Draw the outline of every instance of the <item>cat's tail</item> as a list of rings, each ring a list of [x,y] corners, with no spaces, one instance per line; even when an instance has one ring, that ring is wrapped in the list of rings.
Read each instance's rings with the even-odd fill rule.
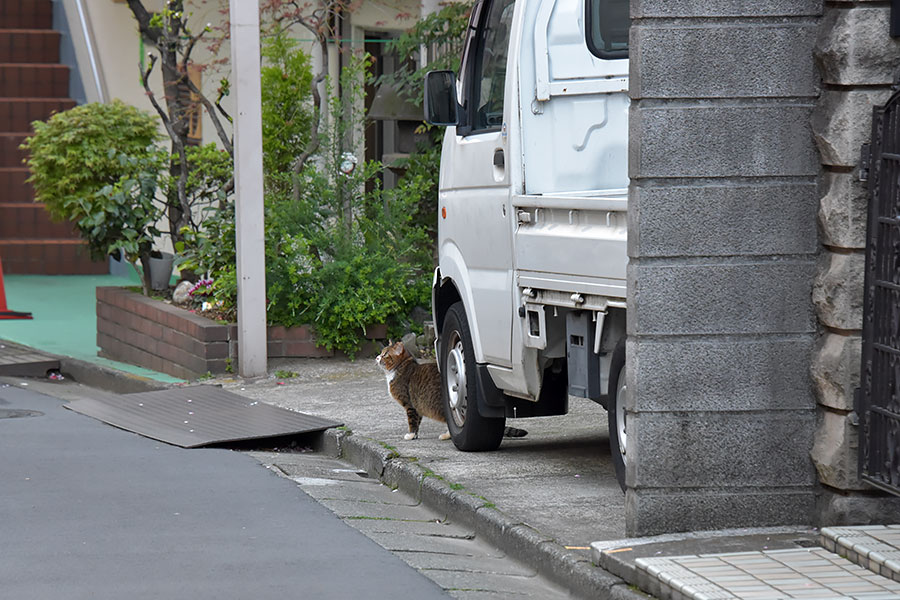
[[[504,437],[508,437],[512,438],[523,437],[527,435],[527,431],[523,429],[508,426],[504,428]]]

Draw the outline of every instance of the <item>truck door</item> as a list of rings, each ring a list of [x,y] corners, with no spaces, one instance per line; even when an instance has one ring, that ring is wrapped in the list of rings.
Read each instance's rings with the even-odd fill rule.
[[[508,204],[510,194],[506,129],[509,107],[504,105],[508,52],[515,0],[484,0],[475,7],[461,73],[461,120],[453,136],[447,131],[441,164],[453,167],[442,171],[440,195],[440,262],[444,273],[458,279],[472,296],[466,307],[473,336],[477,361],[507,366],[511,363],[512,289],[512,237]]]

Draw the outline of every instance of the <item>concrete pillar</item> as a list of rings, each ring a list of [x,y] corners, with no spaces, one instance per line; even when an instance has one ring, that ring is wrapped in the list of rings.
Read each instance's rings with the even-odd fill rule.
[[[230,6],[233,91],[235,95],[235,193],[238,306],[239,372],[242,377],[257,377],[267,374],[265,252],[263,193],[259,23],[259,6],[257,0],[231,0]]]
[[[816,270],[819,161],[809,121],[821,88],[812,55],[822,8],[822,0],[777,0],[702,2],[683,0],[632,0],[631,75],[628,309],[629,468],[627,473],[626,528],[630,536],[672,531],[808,523],[814,519],[816,472],[809,456],[817,423],[809,366],[817,331],[811,293]]]

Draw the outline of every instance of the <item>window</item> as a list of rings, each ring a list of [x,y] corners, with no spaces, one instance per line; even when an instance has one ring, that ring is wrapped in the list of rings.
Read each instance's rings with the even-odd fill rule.
[[[628,40],[630,23],[629,0],[585,0],[586,10],[586,39],[588,47],[593,54],[602,59],[619,59],[628,57]]]
[[[484,15],[478,31],[478,38],[471,80],[473,84],[468,89],[467,107],[472,107],[471,118],[471,131],[480,131],[497,130],[502,126],[505,82],[508,50],[515,0],[494,0]]]
[[[184,118],[187,122],[188,129],[187,136],[187,145],[198,146],[202,144],[202,112],[200,96],[192,91],[186,83],[182,82],[178,86],[178,94],[183,103],[184,109]],[[198,65],[190,64],[187,68],[187,77],[194,85],[197,89],[201,89],[202,81],[202,69]]]

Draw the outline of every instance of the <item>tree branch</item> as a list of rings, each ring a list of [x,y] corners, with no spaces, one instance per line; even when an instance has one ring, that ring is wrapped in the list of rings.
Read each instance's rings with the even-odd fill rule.
[[[128,5],[138,23],[140,33],[149,39],[155,44],[157,44],[162,34],[161,29],[154,27],[150,28],[150,22],[155,13],[147,11],[141,0],[127,0]]]
[[[183,141],[175,131],[171,121],[156,99],[155,95],[152,91],[149,85],[149,77],[158,59],[156,55],[150,54],[150,65],[145,71],[141,71],[141,76],[142,84],[149,99],[152,105],[159,115],[177,153],[181,168],[177,185],[178,199],[183,212],[186,204],[186,184],[188,172],[188,168],[185,149]]]
[[[225,148],[233,159],[234,157],[233,145],[216,113],[216,109],[206,96],[205,96],[189,78],[185,77],[185,81],[189,89],[196,94],[206,109],[212,121],[217,133]],[[226,117],[230,119],[226,112]]]

